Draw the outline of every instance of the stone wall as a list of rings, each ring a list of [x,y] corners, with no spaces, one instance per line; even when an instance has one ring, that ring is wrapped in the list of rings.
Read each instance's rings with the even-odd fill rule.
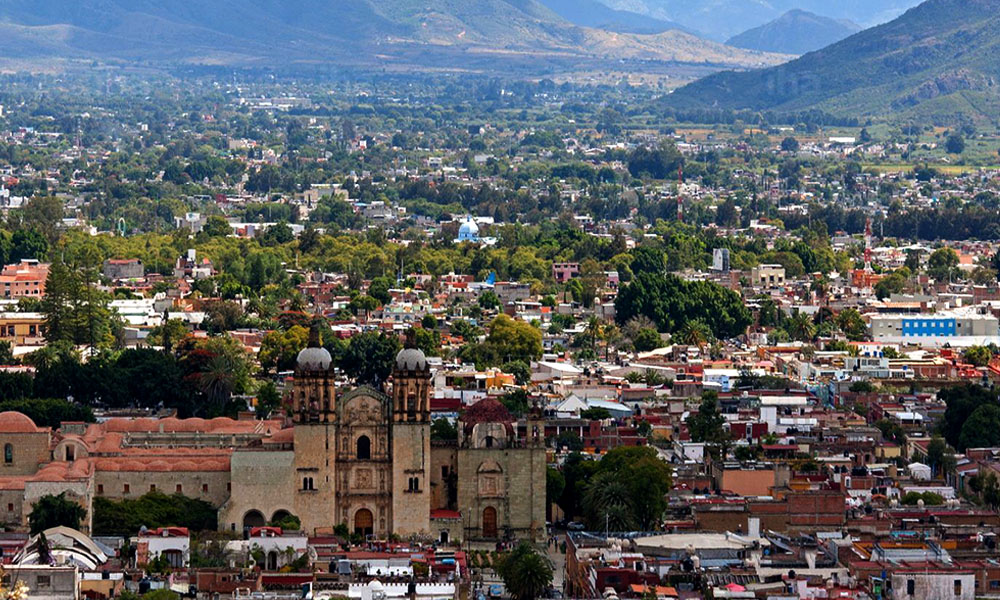
[[[219,527],[239,532],[242,528],[243,518],[250,510],[258,510],[267,519],[271,519],[277,511],[283,510],[295,514],[304,520],[304,516],[296,511],[295,496],[301,484],[295,466],[295,456],[293,451],[262,451],[247,450],[234,452],[231,458],[229,475],[232,491],[220,509],[219,518]]]

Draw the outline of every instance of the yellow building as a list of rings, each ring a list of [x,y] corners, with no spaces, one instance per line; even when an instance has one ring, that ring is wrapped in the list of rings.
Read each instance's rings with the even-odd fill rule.
[[[15,346],[30,345],[38,345],[44,343],[45,321],[44,314],[38,313],[2,312],[0,316],[0,339],[12,342]]]

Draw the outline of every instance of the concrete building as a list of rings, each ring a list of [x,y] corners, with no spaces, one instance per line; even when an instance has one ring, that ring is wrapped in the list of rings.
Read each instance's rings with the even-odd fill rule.
[[[579,263],[553,263],[552,267],[553,277],[557,283],[565,283],[571,279],[579,275],[580,271],[580,267]]]
[[[104,261],[102,269],[103,276],[115,281],[134,279],[138,279],[144,277],[144,265],[140,259],[135,258],[131,259],[108,259]]]
[[[751,268],[750,285],[757,287],[771,288],[774,287],[780,287],[784,285],[786,276],[785,268],[778,264],[764,264]]]
[[[42,313],[2,312],[0,316],[0,340],[6,340],[12,342],[15,346],[30,345],[44,345],[45,317]]]
[[[4,266],[0,274],[0,298],[18,299],[24,297],[42,299],[45,294],[45,285],[50,265],[36,260],[25,259],[18,263]]]
[[[970,311],[952,311],[929,314],[879,314],[871,316],[871,331],[874,342],[914,344],[925,346],[942,346],[946,345],[962,347],[974,345],[987,345],[991,343],[1000,343],[1000,321],[996,316]]]

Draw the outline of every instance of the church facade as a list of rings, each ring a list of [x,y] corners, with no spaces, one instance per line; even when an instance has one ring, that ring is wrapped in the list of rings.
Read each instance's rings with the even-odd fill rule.
[[[431,441],[430,399],[432,394],[431,371],[423,352],[407,346],[397,356],[388,393],[364,385],[338,395],[329,353],[319,346],[316,334],[298,357],[291,400],[294,425],[253,446],[235,450],[231,456],[230,496],[220,509],[220,527],[235,530],[264,523],[289,513],[299,517],[306,532],[321,534],[343,524],[353,533],[381,538],[393,535],[453,541],[464,539],[536,538],[545,535],[546,456],[542,421],[529,417],[522,428],[497,399],[485,399],[467,409],[458,422],[458,442],[443,443]]]

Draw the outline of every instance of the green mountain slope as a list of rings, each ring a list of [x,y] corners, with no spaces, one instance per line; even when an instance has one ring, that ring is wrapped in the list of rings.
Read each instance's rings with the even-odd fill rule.
[[[849,21],[832,19],[802,10],[795,9],[766,24],[749,30],[728,40],[727,45],[749,49],[799,55],[826,47],[860,31],[861,27]]]
[[[929,0],[891,22],[859,33],[833,45],[775,68],[746,72],[725,72],[709,76],[682,88],[664,99],[667,104],[677,107],[714,107],[718,108],[787,111],[815,108],[839,115],[870,116],[925,117],[941,120],[969,118],[997,120],[998,115],[992,109],[1000,92],[1000,0]]]

